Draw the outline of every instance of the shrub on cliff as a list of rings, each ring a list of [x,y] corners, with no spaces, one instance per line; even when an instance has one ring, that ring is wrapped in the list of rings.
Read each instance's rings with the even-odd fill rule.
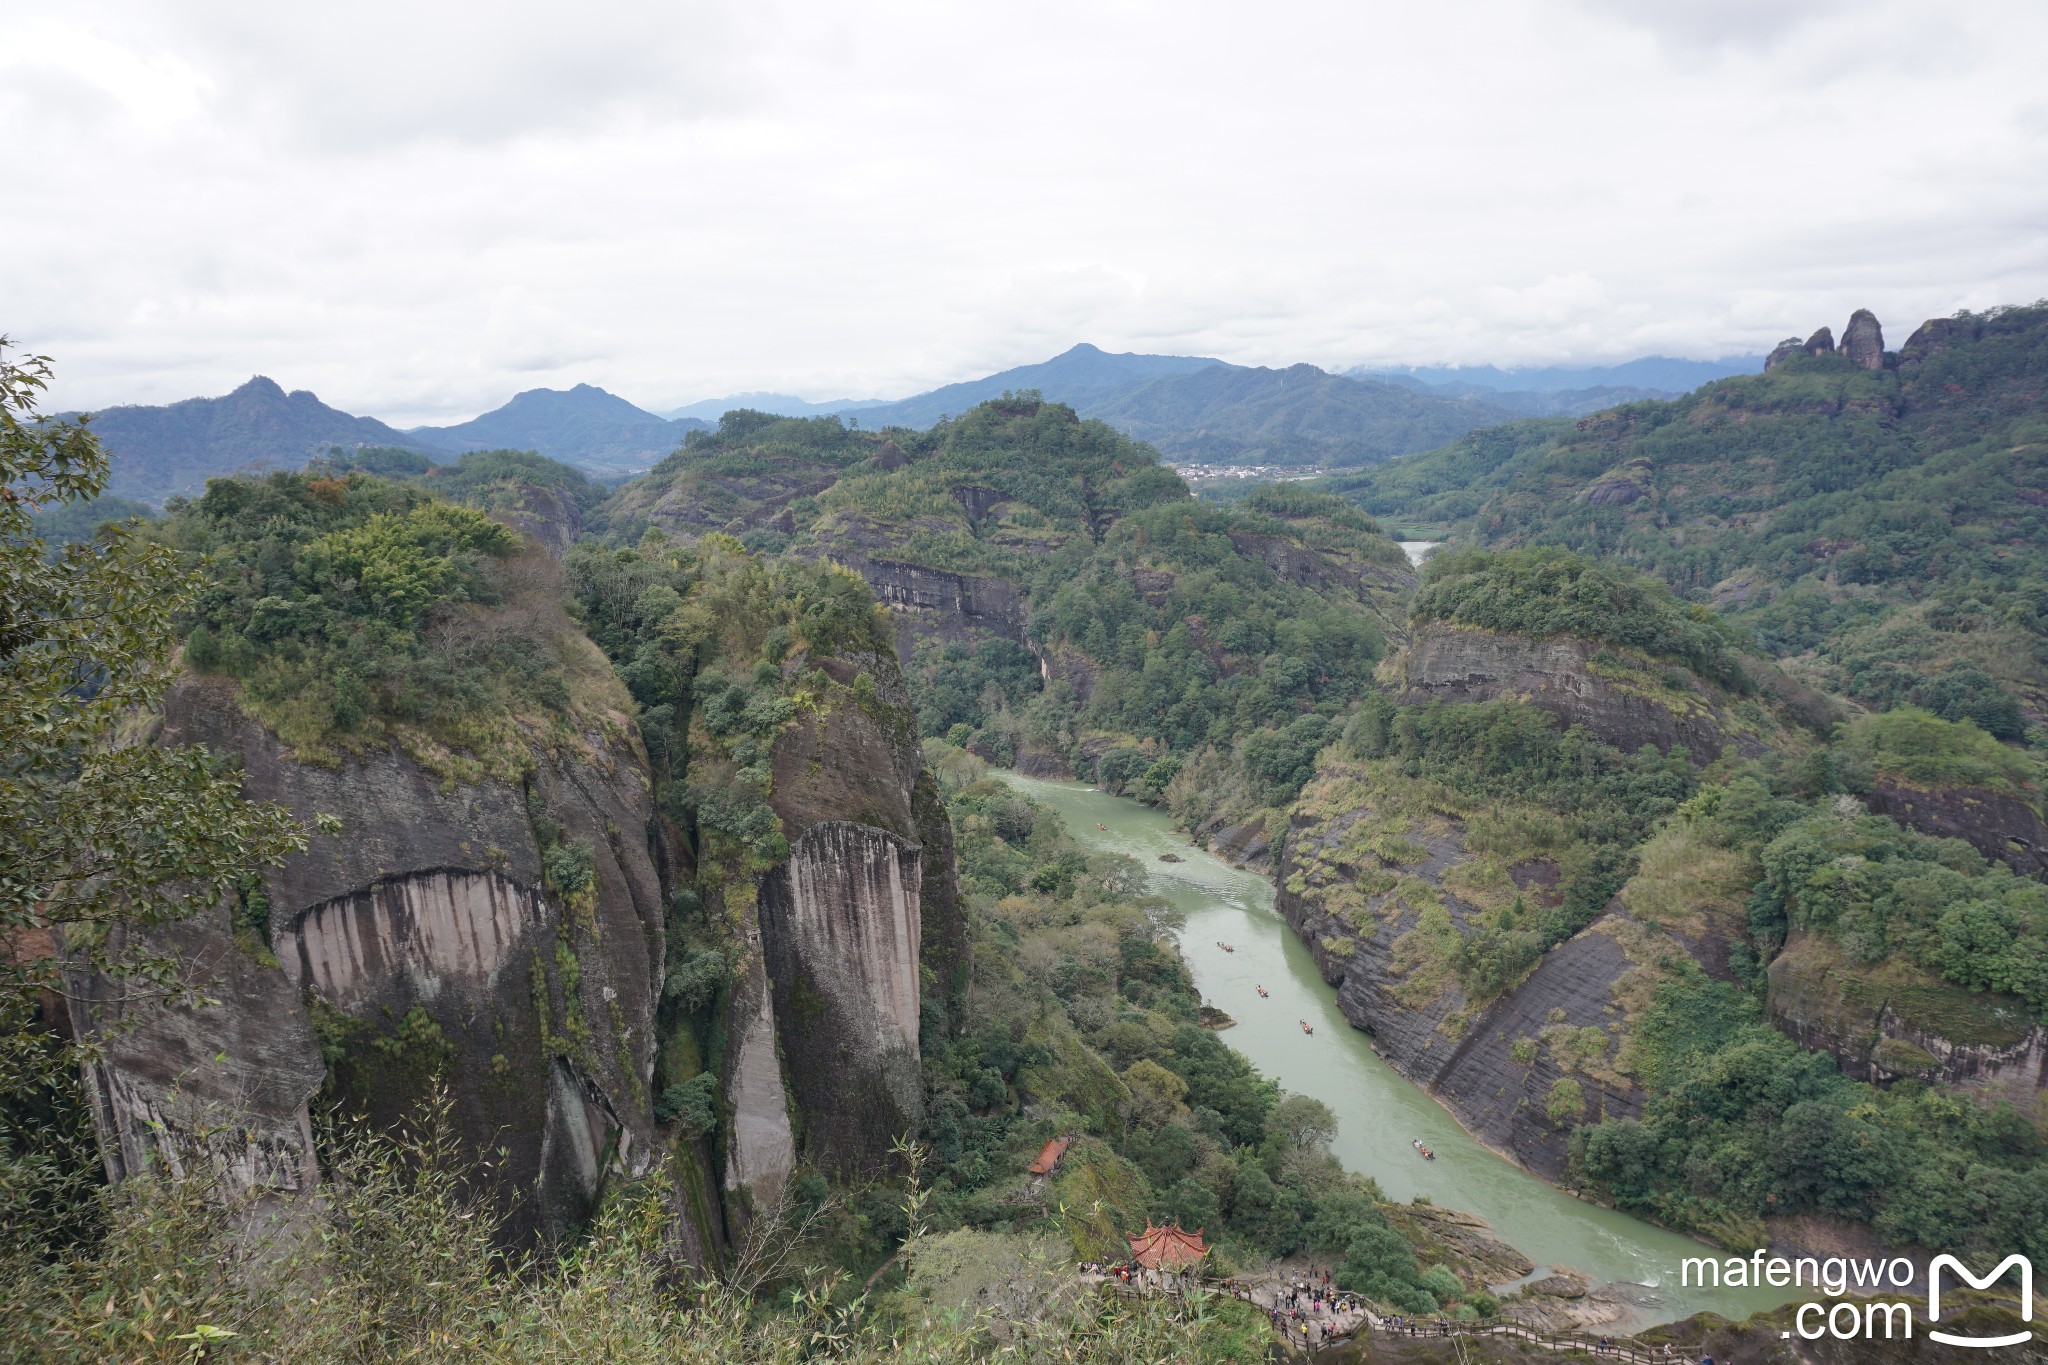
[[[1786,829],[1761,850],[1764,878],[1750,902],[1751,929],[1762,938],[1780,937],[1788,927],[1828,935],[1842,944],[1854,962],[1873,965],[1897,957],[1935,971],[1965,988],[2013,994],[2048,1019],[2048,887],[1986,860],[1961,840],[1928,838],[1881,816],[1843,817],[1831,812],[1814,815]]]
[[[305,758],[323,762],[397,738],[424,764],[464,777],[517,775],[529,759],[517,723],[564,717],[574,710],[584,662],[564,641],[552,570],[535,556],[522,557],[522,536],[473,507],[439,500],[415,483],[395,483],[356,472],[337,477],[293,472],[262,479],[213,479],[202,499],[176,503],[156,534],[204,567],[207,582],[184,616],[187,664],[240,681],[244,705]]]
[[[1998,792],[2031,802],[2041,797],[2040,765],[2029,756],[2000,743],[1971,720],[1952,721],[1915,707],[1904,707],[1884,713],[1859,718],[1843,729],[1842,746],[1878,772],[1920,787],[1970,787]]]

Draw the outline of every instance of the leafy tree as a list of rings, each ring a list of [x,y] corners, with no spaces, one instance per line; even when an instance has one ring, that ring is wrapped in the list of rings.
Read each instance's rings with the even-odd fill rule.
[[[201,747],[121,743],[119,722],[158,703],[173,677],[174,619],[198,591],[199,575],[179,567],[175,553],[150,541],[134,522],[117,524],[51,555],[32,522],[39,508],[88,502],[107,485],[108,458],[83,422],[42,420],[35,409],[51,371],[43,356],[9,362],[0,350],[0,832],[0,1137],[0,1223],[19,1236],[37,1235],[40,1220],[22,1215],[40,1176],[56,1177],[63,1162],[45,1144],[53,1135],[21,1122],[75,1084],[65,1071],[75,1058],[37,1022],[43,993],[62,995],[61,964],[91,970],[168,1000],[196,1001],[205,986],[140,936],[109,931],[140,930],[209,912],[239,898],[253,870],[305,847],[301,829],[282,808],[245,803],[238,780]]]

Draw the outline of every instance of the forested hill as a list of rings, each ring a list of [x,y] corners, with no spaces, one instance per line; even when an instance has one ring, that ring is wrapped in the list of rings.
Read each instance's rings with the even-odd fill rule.
[[[1873,707],[1913,702],[1973,718],[2007,739],[2048,715],[2042,663],[2048,660],[2048,304],[1933,320],[1918,328],[1897,352],[1885,352],[1874,322],[1847,332],[1840,352],[1827,332],[1780,349],[1767,373],[1721,380],[1676,401],[1633,403],[1579,420],[1525,421],[1477,433],[1445,447],[1331,483],[1370,513],[1475,546],[1558,545],[1658,574],[1685,598],[1714,604],[1772,654],[1795,660],[1812,681]]]
[[[1192,821],[1239,817],[1292,792],[1348,702],[1366,688],[1414,578],[1399,548],[1372,521],[1336,498],[1275,485],[1227,508],[1198,502],[1152,450],[1066,407],[1026,395],[983,404],[928,431],[851,431],[834,418],[782,419],[759,413],[728,413],[717,432],[692,436],[678,453],[600,507],[592,524],[627,543],[650,528],[685,537],[725,531],[758,551],[836,560],[858,571],[907,624],[902,642],[927,735],[950,735],[996,761],[1044,773],[1111,772],[1116,786],[1143,776],[1152,795],[1186,793],[1178,808]]]
[[[1220,367],[1160,377],[1088,411],[1178,459],[1211,463],[1247,463],[1335,467],[1369,465],[1511,419],[1514,412],[1483,399],[1415,391],[1395,384],[1330,374],[1311,365],[1299,364],[1283,369]]]

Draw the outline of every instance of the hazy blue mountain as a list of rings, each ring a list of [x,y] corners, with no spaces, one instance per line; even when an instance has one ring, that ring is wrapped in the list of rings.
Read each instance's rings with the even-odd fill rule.
[[[815,403],[786,394],[756,391],[720,398],[701,400],[669,411],[666,416],[671,419],[701,419],[714,425],[726,411],[751,410],[789,417],[810,417],[860,411],[864,409],[893,405],[894,400],[881,399],[835,400]]]
[[[206,478],[252,468],[298,468],[330,446],[379,445],[421,447],[421,441],[372,418],[355,416],[327,406],[308,390],[288,392],[268,377],[256,376],[225,396],[188,399],[163,406],[122,405],[94,413],[91,426],[113,457],[109,492],[120,497],[159,502],[173,494],[202,492]]]
[[[1654,399],[1670,399],[1681,395],[1674,391],[1618,385],[1603,385],[1590,388],[1543,391],[1505,391],[1467,382],[1431,383],[1410,375],[1381,375],[1372,377],[1418,392],[1446,396],[1473,397],[1524,416],[1582,416],[1626,403]]]
[[[1187,373],[1211,367],[1231,368],[1212,358],[1105,352],[1092,344],[1082,343],[1045,362],[1013,368],[980,379],[961,382],[894,402],[849,414],[869,430],[891,425],[927,428],[945,415],[958,415],[980,403],[1009,391],[1037,390],[1049,401],[1067,403],[1085,416],[1095,415],[1093,408],[1144,382],[1163,376]]]
[[[642,409],[596,386],[581,383],[568,390],[535,389],[520,393],[504,405],[467,422],[443,427],[417,427],[406,433],[410,445],[427,444],[450,453],[490,449],[526,449],[594,472],[617,473],[647,469],[674,450],[689,431],[707,429],[712,424],[692,418],[672,421]]]
[[[1500,368],[1493,366],[1355,367],[1343,373],[1354,377],[1377,378],[1410,377],[1433,386],[1541,393],[1613,387],[1659,391],[1665,396],[1680,395],[1719,378],[1761,372],[1764,356],[1729,356],[1706,361],[1650,356],[1611,366],[1553,366]]]
[[[1106,421],[1183,462],[1306,465],[1356,467],[1431,448],[1479,428],[1514,420],[1515,412],[1482,400],[1414,391],[1401,385],[1336,376],[1306,363],[1279,369],[1215,365],[1188,373],[1160,376],[1080,411]]]

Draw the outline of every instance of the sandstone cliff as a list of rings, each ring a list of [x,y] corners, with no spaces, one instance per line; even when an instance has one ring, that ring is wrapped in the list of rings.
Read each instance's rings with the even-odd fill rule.
[[[1524,701],[1557,715],[1565,725],[1582,725],[1601,740],[1627,753],[1651,743],[1663,751],[1682,744],[1698,763],[1710,762],[1729,746],[1745,757],[1762,753],[1769,719],[1755,702],[1728,697],[1684,669],[1651,660],[1625,650],[1572,637],[1540,639],[1428,621],[1418,626],[1406,649],[1392,658],[1387,668],[1402,686],[1401,701],[1471,702],[1504,699]]]
[[[100,983],[82,983],[94,1002],[80,1026],[107,1034],[107,1055],[89,1078],[111,1174],[119,1179],[156,1155],[172,1168],[210,1157],[244,1190],[306,1191],[318,1176],[308,1115],[317,1095],[387,1123],[443,1084],[473,1155],[498,1154],[492,1181],[515,1236],[548,1238],[585,1219],[607,1170],[646,1174],[658,1150],[647,1095],[664,900],[647,767],[631,736],[596,737],[577,755],[536,752],[526,780],[454,785],[390,749],[330,768],[301,763],[238,708],[230,683],[192,678],[181,682],[165,704],[160,733],[166,742],[204,744],[241,765],[247,795],[341,824],[264,878],[245,906],[178,927],[169,941],[216,1004],[192,1009],[113,998]],[[548,852],[568,848],[587,874],[576,887],[551,887],[542,869]]]
[[[240,768],[248,796],[336,822],[232,906],[150,937],[150,946],[174,952],[210,1003],[194,1006],[131,997],[96,979],[78,980],[77,1027],[105,1044],[86,1076],[111,1178],[204,1164],[224,1174],[228,1188],[287,1211],[321,1180],[315,1116],[327,1104],[389,1126],[444,1088],[456,1130],[519,1244],[551,1243],[587,1221],[606,1182],[667,1170],[676,1189],[672,1235],[680,1255],[701,1266],[717,1262],[729,1234],[804,1165],[847,1179],[876,1174],[922,1116],[921,1032],[953,1025],[970,970],[947,819],[922,758],[899,667],[888,653],[788,662],[793,676],[819,668],[835,682],[828,703],[799,710],[772,744],[773,804],[789,853],[723,888],[737,936],[708,960],[725,962],[708,1039],[662,1001],[676,906],[695,894],[697,849],[671,821],[621,691],[578,713],[610,718],[591,732],[531,743],[520,776],[458,781],[387,744],[322,765],[301,759],[243,710],[234,683],[189,676],[171,694],[155,732],[165,742],[204,744]],[[655,1079],[688,1080],[710,1066],[718,1081],[713,1119],[683,1122]],[[617,687],[608,670],[581,673],[582,686]]]
[[[1622,1011],[1617,996],[1645,953],[1641,927],[1614,913],[1544,955],[1527,979],[1495,1000],[1470,1001],[1448,960],[1449,934],[1467,932],[1498,897],[1521,892],[1540,901],[1557,876],[1555,866],[1534,860],[1505,867],[1470,850],[1463,821],[1438,819],[1415,821],[1407,846],[1366,831],[1377,812],[1361,806],[1326,819],[1298,810],[1275,859],[1276,907],[1310,949],[1346,1020],[1371,1036],[1375,1050],[1405,1076],[1428,1089],[1479,1139],[1551,1181],[1563,1178],[1568,1133],[1576,1123],[1639,1115],[1644,1097],[1631,1079],[1615,1068]],[[1568,1078],[1580,1087],[1584,1108],[1552,1116],[1548,1106],[1554,1086]],[[1596,1052],[1586,1029],[1603,1039]]]
[[[2007,1100],[2028,1114],[2037,1112],[2043,1087],[2048,1085],[2048,1033],[2020,999],[1966,990],[1897,961],[1872,966],[1849,962],[1839,944],[1818,936],[1795,933],[1769,967],[1767,1011],[1774,1024],[1805,1047],[1830,1052],[1850,1077],[1882,1084],[1908,1077],[1949,1085],[1986,1101]]]
[[[2048,826],[2035,806],[2015,795],[1971,787],[1926,788],[1880,774],[1865,799],[1873,812],[1889,816],[1900,824],[1932,836],[1964,839],[1987,857],[2001,860],[2023,876],[2048,877]]]

